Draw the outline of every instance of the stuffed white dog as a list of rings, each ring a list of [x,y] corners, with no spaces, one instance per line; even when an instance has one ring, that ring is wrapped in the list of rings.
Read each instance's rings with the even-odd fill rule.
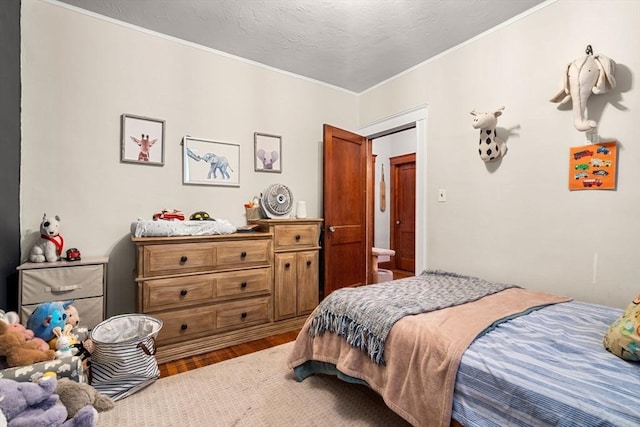
[[[59,260],[63,250],[64,239],[59,233],[60,221],[60,217],[56,215],[54,218],[47,217],[45,212],[40,227],[41,236],[31,250],[29,260],[36,263],[47,262],[54,262]]]

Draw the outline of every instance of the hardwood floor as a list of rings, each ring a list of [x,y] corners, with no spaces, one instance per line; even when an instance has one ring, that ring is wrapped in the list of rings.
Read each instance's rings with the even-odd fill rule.
[[[250,342],[237,345],[195,356],[185,358],[159,364],[160,374],[160,378],[162,378],[202,367],[220,362],[240,356],[269,348],[295,340],[299,331],[294,331],[285,333]]]
[[[285,333],[246,343],[198,355],[159,364],[160,374],[161,378],[173,375],[220,362],[240,356],[262,350],[296,340],[299,330],[290,332]],[[412,276],[416,273],[400,270],[393,270],[394,275],[394,279],[398,279]]]
[[[399,279],[408,277],[412,277],[416,275],[414,272],[407,271],[403,270],[392,270],[394,278],[395,279]]]

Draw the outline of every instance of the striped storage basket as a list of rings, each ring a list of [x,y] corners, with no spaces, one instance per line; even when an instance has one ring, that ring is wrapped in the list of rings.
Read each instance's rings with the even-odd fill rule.
[[[111,317],[97,325],[91,332],[91,338],[95,347],[91,357],[90,378],[90,384],[101,393],[110,397],[115,401],[126,397],[153,383],[160,375],[158,365],[154,355],[156,351],[155,340],[162,326],[162,321],[151,316],[140,314],[126,314]]]

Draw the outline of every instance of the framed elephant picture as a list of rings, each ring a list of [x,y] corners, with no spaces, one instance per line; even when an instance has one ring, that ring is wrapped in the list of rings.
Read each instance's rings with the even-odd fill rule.
[[[282,140],[281,136],[267,134],[256,132],[254,134],[254,167],[256,172],[267,172],[282,173]]]
[[[185,136],[183,139],[183,183],[197,185],[229,186],[236,187],[240,187],[240,144],[235,144]]]

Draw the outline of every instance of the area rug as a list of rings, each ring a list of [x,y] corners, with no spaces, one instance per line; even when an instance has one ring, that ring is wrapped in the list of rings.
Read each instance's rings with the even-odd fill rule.
[[[286,367],[286,359],[294,343],[287,343],[282,345],[184,373],[163,378],[133,395],[117,402],[114,409],[99,414],[98,427],[116,427],[134,426],[138,427],[193,426],[364,426],[408,426],[406,422],[388,408],[377,394],[365,386],[347,383],[331,376],[317,375],[300,382],[296,381],[292,371]]]

